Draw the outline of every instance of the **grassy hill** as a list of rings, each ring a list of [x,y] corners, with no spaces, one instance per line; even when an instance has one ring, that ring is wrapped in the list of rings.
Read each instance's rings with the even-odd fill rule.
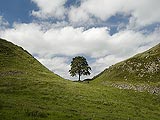
[[[38,75],[40,75],[51,74],[51,72],[41,64],[34,58],[25,50],[21,47],[19,47],[5,40],[0,39],[0,75],[3,76],[14,77],[16,78],[18,76],[22,77],[23,75],[25,78],[27,74],[27,77],[32,77]],[[52,73],[52,77],[55,76],[53,77],[58,77]]]
[[[154,47],[142,53],[136,55],[131,58],[116,64],[112,66],[105,70],[101,73],[95,77],[92,79],[94,79],[93,83],[95,82],[96,84],[101,83],[105,84],[109,84],[113,86],[118,86],[118,84],[121,88],[123,87],[127,88],[127,85],[128,84],[130,84],[128,87],[133,87],[131,84],[137,85],[143,85],[144,88],[149,89],[156,87],[158,93],[159,91],[160,93],[160,44],[159,44]],[[142,86],[141,89],[143,89]],[[126,84],[124,83],[128,83]],[[114,83],[116,84],[113,84]],[[150,87],[151,86],[153,87]]]
[[[146,92],[138,92],[131,90],[120,90],[116,88],[92,84],[87,84],[76,82],[67,81],[51,72],[30,55],[28,52],[17,46],[5,40],[0,39],[0,119],[3,120],[100,120],[104,119],[111,120],[153,120],[159,120],[160,112],[160,96],[158,95],[150,94]]]

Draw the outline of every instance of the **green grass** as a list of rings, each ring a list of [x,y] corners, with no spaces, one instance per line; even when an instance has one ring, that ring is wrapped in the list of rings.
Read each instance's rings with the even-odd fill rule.
[[[158,96],[143,92],[142,93],[129,90],[120,90],[115,88],[109,87],[93,86],[89,84],[85,84],[60,80],[47,78],[42,78],[40,79],[36,78],[32,78],[24,80],[10,79],[5,79],[1,80],[0,93],[0,98],[1,102],[0,113],[1,118],[10,120],[24,119],[74,119],[106,119],[113,120],[115,119],[128,120],[128,118],[132,119],[157,120],[159,119],[160,112],[160,97]]]
[[[116,64],[103,71],[103,72],[93,78],[93,83],[95,82],[96,84],[101,83],[106,81],[113,82],[117,82],[137,84],[147,84],[151,85],[160,86],[160,44],[159,44],[154,47],[142,53],[136,55],[131,58]]]
[[[83,84],[85,83],[67,81],[51,72],[43,66],[23,49],[16,46],[3,40],[0,40],[0,119],[5,120],[104,120],[159,120],[160,112],[160,96],[158,95],[150,94],[146,92],[138,92],[131,90],[121,90],[116,88],[103,86],[99,84]]]

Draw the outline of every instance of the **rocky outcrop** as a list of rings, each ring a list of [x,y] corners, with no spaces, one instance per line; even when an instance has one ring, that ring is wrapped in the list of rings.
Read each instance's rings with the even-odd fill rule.
[[[152,94],[157,94],[158,95],[159,94],[160,96],[160,87],[156,86],[146,85],[148,84],[142,85],[136,85],[125,83],[114,83],[106,82],[108,83],[104,82],[103,85],[105,85],[115,87],[121,89],[136,90],[134,91],[145,92],[146,91]]]

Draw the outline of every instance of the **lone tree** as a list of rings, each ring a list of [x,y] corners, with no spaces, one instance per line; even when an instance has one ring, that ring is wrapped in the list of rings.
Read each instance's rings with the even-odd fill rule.
[[[80,80],[81,75],[90,75],[90,72],[91,68],[88,64],[86,60],[87,59],[82,56],[78,56],[74,58],[73,59],[70,66],[71,66],[71,69],[69,70],[70,74],[72,77],[77,75],[78,73],[79,78],[79,82]]]

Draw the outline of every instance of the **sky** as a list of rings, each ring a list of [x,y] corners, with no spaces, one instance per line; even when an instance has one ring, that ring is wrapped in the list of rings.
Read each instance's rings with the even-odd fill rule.
[[[141,0],[139,1],[133,0],[67,0],[0,0],[0,38],[2,38],[12,42],[17,45],[21,46],[29,52],[46,67],[55,73],[67,79],[76,80],[76,77],[73,78],[69,76],[70,63],[75,56],[85,56],[92,69],[90,76],[83,77],[83,79],[87,78],[91,78],[110,66],[116,63],[124,60],[136,54],[144,51],[152,47],[160,42],[160,36],[159,38],[160,30],[160,0]]]

